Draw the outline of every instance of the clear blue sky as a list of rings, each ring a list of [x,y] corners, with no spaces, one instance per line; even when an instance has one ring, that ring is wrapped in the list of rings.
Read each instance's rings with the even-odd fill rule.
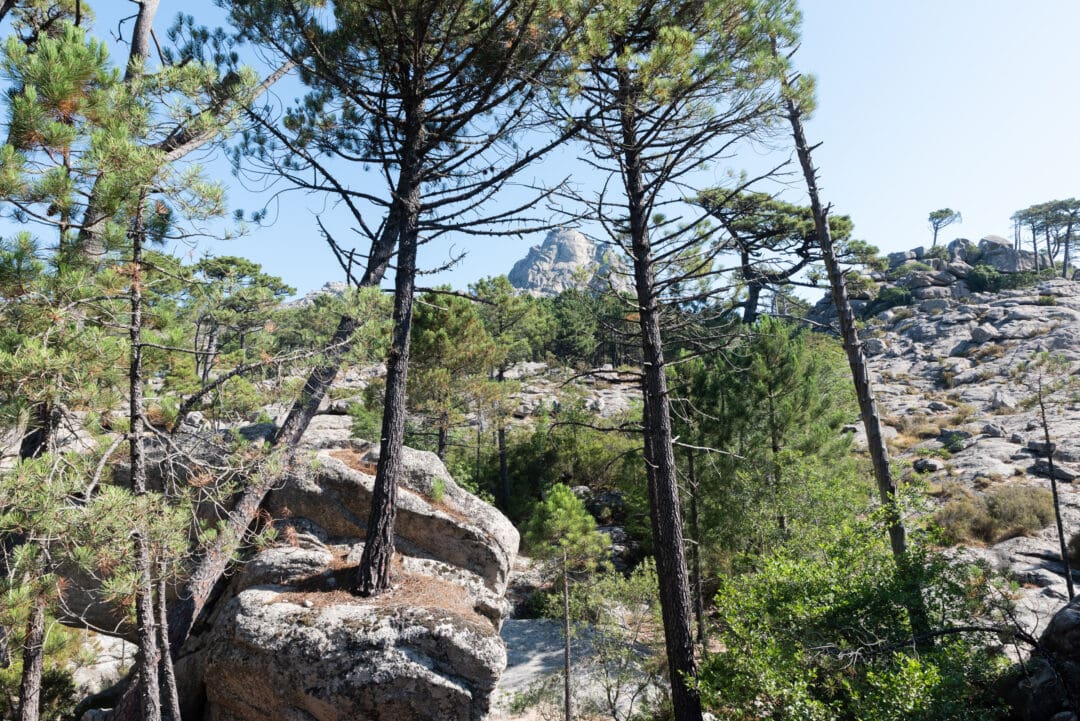
[[[816,154],[825,199],[855,220],[857,235],[890,252],[930,241],[925,218],[930,210],[948,206],[963,212],[964,223],[945,230],[946,239],[1011,233],[1010,214],[1017,209],[1047,199],[1080,195],[1080,137],[1074,77],[1080,58],[1075,32],[1080,25],[1080,3],[1075,0],[909,0],[902,2],[863,0],[802,0],[804,41],[795,63],[818,78],[818,111],[807,127],[812,139],[824,142]],[[326,207],[322,200],[293,194],[284,201],[276,223],[239,240],[203,246],[218,254],[245,255],[304,292],[341,275],[317,233],[312,213]],[[469,252],[458,268],[428,282],[442,281],[461,287],[482,276],[505,273],[541,236],[517,240],[458,239],[457,246]],[[162,1],[157,27],[164,30],[180,10],[211,18],[219,16],[208,0]],[[223,161],[209,166],[229,184],[232,206],[253,209],[259,203],[236,184]],[[130,11],[131,4],[98,1],[99,33],[120,9]],[[534,173],[549,176],[572,165],[572,154],[562,154]],[[718,179],[726,170],[760,166],[766,159],[750,155],[715,170]],[[445,246],[429,250],[426,261],[433,266],[445,259]],[[789,200],[803,201],[801,187],[786,191]],[[286,98],[300,92],[294,83],[280,90]]]

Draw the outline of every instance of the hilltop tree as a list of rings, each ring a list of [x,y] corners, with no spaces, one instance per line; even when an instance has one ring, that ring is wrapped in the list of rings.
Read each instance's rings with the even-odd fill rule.
[[[611,238],[632,262],[634,297],[630,308],[636,318],[642,365],[644,459],[648,478],[650,509],[675,720],[700,721],[703,712],[692,682],[696,674],[679,490],[677,485],[664,333],[665,322],[678,324],[677,305],[706,299],[719,270],[712,264],[718,252],[701,233],[704,218],[686,219],[681,181],[742,139],[763,131],[778,110],[777,74],[784,64],[771,56],[771,37],[782,36],[781,42],[794,42],[797,10],[787,1],[717,0],[708,2],[612,3],[596,11],[574,59],[578,69],[572,100],[559,110],[567,115],[584,106],[597,115],[582,131],[594,164],[611,173],[612,181],[589,205]]]
[[[933,233],[932,247],[936,247],[939,231],[948,226],[962,221],[961,213],[948,208],[944,208],[930,212],[928,218],[928,222]]]

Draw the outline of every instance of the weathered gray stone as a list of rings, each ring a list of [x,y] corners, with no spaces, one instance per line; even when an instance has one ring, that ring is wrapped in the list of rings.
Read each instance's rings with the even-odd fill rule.
[[[952,293],[950,289],[946,287],[934,285],[935,286],[917,287],[912,290],[912,297],[918,300],[926,300],[952,297]]]
[[[1053,465],[1053,476],[1055,479],[1071,483],[1080,475],[1080,472],[1059,462],[1055,461]],[[1051,478],[1050,465],[1046,460],[1038,460],[1028,468],[1028,472],[1037,475],[1048,478]]]
[[[213,721],[296,721],[300,719],[358,719],[375,718],[399,721],[481,721],[486,717],[492,692],[506,663],[505,648],[493,623],[467,609],[453,610],[449,594],[460,593],[452,583],[435,589],[446,609],[427,605],[419,590],[408,589],[371,602],[356,598],[319,599],[308,608],[300,593],[290,593],[287,587],[257,587],[242,592],[225,606],[214,628],[206,659],[206,693]]]
[[[608,251],[590,240],[577,230],[563,228],[549,232],[542,244],[531,248],[526,257],[516,262],[507,277],[514,287],[536,296],[553,296],[567,289],[581,287],[583,277],[586,285],[594,285],[606,289],[609,281],[619,290],[630,290],[630,282],[622,264]]]
[[[995,326],[988,323],[983,323],[971,330],[971,340],[976,343],[983,343],[995,340],[1001,337],[1001,335]]]
[[[947,270],[953,275],[961,279],[966,279],[972,270],[972,266],[962,260],[955,260],[947,265]]]
[[[888,345],[881,338],[868,338],[862,342],[864,351],[867,355],[872,356],[880,355],[888,350]]]
[[[891,268],[896,268],[909,260],[913,260],[916,257],[914,253],[910,251],[902,251],[900,252],[891,253],[887,255],[887,259]]]
[[[396,535],[411,548],[477,574],[495,591],[501,593],[505,588],[508,572],[519,543],[518,532],[501,513],[458,486],[434,453],[405,448],[403,452],[403,466],[399,484]],[[378,457],[378,447],[358,442],[354,450],[319,451],[313,468],[307,473],[293,475],[282,488],[271,493],[267,506],[278,517],[287,514],[309,519],[334,537],[361,538],[365,537],[374,479],[373,473]]]
[[[959,238],[950,242],[947,247],[951,257],[954,261],[957,260],[967,263],[971,263],[977,255],[978,251],[974,243],[967,239]]]
[[[1017,400],[1008,392],[999,388],[994,390],[991,400],[990,405],[993,410],[1015,410],[1017,406]]]

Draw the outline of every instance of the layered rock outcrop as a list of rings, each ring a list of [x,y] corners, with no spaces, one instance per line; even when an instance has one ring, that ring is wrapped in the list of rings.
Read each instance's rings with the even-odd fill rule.
[[[871,278],[877,285],[876,289],[853,293],[852,305],[857,314],[867,310],[874,298],[883,298],[892,290],[907,292],[914,301],[966,298],[979,289],[971,277],[977,267],[982,266],[995,272],[1008,275],[1050,268],[1050,259],[1041,253],[1037,261],[1034,252],[1015,248],[1013,242],[996,235],[987,235],[976,244],[966,239],[958,239],[936,249],[922,247],[887,255],[888,270],[872,273]],[[835,321],[836,313],[827,294],[811,311],[810,318],[816,322],[829,323]]]
[[[215,721],[297,721],[478,721],[484,717],[507,656],[498,632],[509,609],[503,595],[518,545],[517,530],[497,511],[457,486],[434,454],[407,450],[399,492],[394,590],[369,600],[346,592],[362,552],[378,448],[360,442],[352,447],[318,451],[308,471],[274,492],[268,506],[279,521],[281,543],[256,555],[231,585],[197,651],[208,716]]]

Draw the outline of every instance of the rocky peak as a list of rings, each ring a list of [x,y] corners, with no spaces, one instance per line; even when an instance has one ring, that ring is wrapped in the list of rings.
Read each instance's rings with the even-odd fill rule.
[[[608,288],[608,278],[618,290],[627,290],[630,286],[629,279],[623,266],[612,254],[575,229],[561,228],[549,232],[541,245],[531,247],[525,258],[515,263],[508,277],[514,287],[535,296],[553,296],[571,288],[589,287]]]

